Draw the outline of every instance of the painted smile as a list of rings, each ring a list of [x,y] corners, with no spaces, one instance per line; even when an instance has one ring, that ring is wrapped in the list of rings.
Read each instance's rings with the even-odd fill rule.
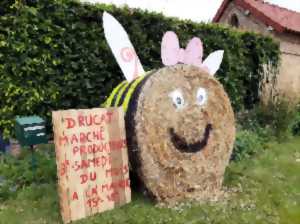
[[[194,143],[189,144],[186,140],[175,133],[174,128],[170,128],[169,131],[173,145],[181,152],[188,153],[195,153],[200,151],[206,146],[212,129],[212,125],[211,124],[207,124],[205,130],[204,135],[202,139]]]

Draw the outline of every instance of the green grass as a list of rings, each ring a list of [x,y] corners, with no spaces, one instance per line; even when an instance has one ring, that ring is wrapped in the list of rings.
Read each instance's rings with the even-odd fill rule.
[[[243,224],[247,223],[256,224],[272,223],[289,224],[300,224],[300,137],[283,144],[270,144],[266,150],[257,155],[253,158],[239,162],[231,163],[226,172],[225,186],[233,191],[230,195],[228,199],[217,203],[184,203],[172,209],[164,208],[160,208],[139,193],[133,192],[133,199],[131,203],[120,208],[110,211],[76,222],[76,224],[91,224],[95,223],[108,224],[126,223],[130,224],[147,223],[160,223],[211,224]],[[44,184],[40,185],[32,185],[19,190],[13,197],[0,203],[0,224],[27,224],[32,223],[40,224],[47,223],[51,224],[62,223],[59,212],[59,208],[56,188],[55,184]]]

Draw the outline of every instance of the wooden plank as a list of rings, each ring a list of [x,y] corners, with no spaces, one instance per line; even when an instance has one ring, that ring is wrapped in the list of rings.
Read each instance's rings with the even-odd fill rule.
[[[128,164],[128,160],[124,119],[124,114],[122,108],[97,108],[93,109],[54,111],[52,115],[58,177],[58,188],[60,199],[61,213],[64,223],[68,223],[98,213],[120,206],[131,201],[131,195]]]

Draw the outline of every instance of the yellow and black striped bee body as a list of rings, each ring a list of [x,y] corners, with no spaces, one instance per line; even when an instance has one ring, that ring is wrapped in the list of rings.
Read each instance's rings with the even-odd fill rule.
[[[140,167],[140,161],[136,155],[134,150],[137,146],[136,137],[136,122],[134,118],[138,102],[139,95],[143,86],[151,76],[151,75],[155,73],[155,70],[148,72],[142,76],[140,76],[136,79],[130,82],[126,80],[122,82],[117,86],[113,90],[110,95],[107,99],[102,105],[104,107],[118,107],[122,106],[125,114],[126,140],[127,138],[128,156],[129,154],[130,167]]]
[[[130,82],[126,80],[122,82],[116,87],[113,90],[110,95],[107,99],[102,106],[107,107],[118,107],[122,106],[125,113],[126,113],[129,107],[133,97],[138,94],[139,90],[143,85],[146,81],[148,77],[150,77],[153,72],[147,72],[145,75],[141,76],[134,80]]]

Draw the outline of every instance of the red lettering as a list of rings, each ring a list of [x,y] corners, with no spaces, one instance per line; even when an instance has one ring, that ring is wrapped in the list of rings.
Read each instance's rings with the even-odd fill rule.
[[[61,146],[67,144],[68,144],[68,137],[64,135],[65,136],[59,136],[59,146]]]
[[[100,188],[102,192],[109,191],[118,191],[118,189],[122,189],[129,188],[130,186],[130,182],[129,178],[125,178],[127,179],[122,179],[118,181],[110,182],[111,183],[102,184]]]
[[[78,139],[76,135],[77,134],[73,134],[71,138],[71,143],[73,146],[74,142],[77,143],[78,143]]]
[[[93,181],[95,181],[97,178],[96,172],[90,172],[88,176],[88,174],[84,174],[80,175],[81,180],[81,184],[83,184],[87,182],[88,180]]]
[[[87,200],[87,204],[90,208],[95,207],[93,208],[100,206],[98,205],[104,201],[98,196],[99,197],[89,199]]]
[[[114,191],[114,192],[107,196],[108,201],[111,201],[115,202],[120,201],[120,197],[118,192]]]
[[[121,180],[117,183],[119,188],[124,189],[130,187],[130,181],[128,177],[127,179],[125,179]]]
[[[89,168],[90,164],[91,163],[87,160],[81,160],[81,169],[84,169]]]
[[[110,153],[108,152],[114,151],[118,151],[126,148],[126,145],[124,140],[118,140],[120,141],[100,142],[97,144],[89,144],[85,145],[75,146],[72,149],[73,154],[80,153],[80,155],[89,154],[93,154],[105,152]],[[76,135],[72,135],[71,142],[70,141],[71,144],[80,143],[84,144],[86,142],[93,142],[92,133],[89,133],[86,135],[82,133],[80,134],[79,135],[80,139],[77,138]],[[67,138],[66,141],[68,141]]]
[[[110,190],[116,191],[117,187],[118,187],[118,183],[116,182],[112,182],[109,187]]]
[[[97,140],[99,141],[103,141],[104,139],[104,128],[103,126],[99,128],[99,130],[91,132],[81,132],[78,134],[72,134],[70,138],[70,142],[72,145],[80,143],[84,144],[88,142],[92,142]],[[66,136],[62,136],[64,137],[60,137],[59,142],[60,140],[60,144],[67,143],[68,141],[68,137]],[[101,144],[103,144],[102,142]]]
[[[78,151],[79,153],[79,147],[78,146],[74,146],[72,151],[73,151],[74,156]]]
[[[78,200],[78,196],[77,192],[74,192],[72,196],[72,200]]]
[[[106,122],[109,123],[111,123],[112,120],[113,112],[107,112],[106,114],[108,119],[107,120]]]
[[[94,196],[98,196],[97,185],[93,187],[92,188],[91,190],[87,190],[85,193],[86,197],[89,198],[93,197]]]
[[[97,135],[99,141],[100,140],[104,140],[104,136],[103,135],[104,131],[104,127],[102,126],[101,126],[98,132],[98,137]]]
[[[93,132],[93,139],[99,140],[103,140],[102,131],[100,132]]]
[[[74,155],[77,153],[80,153],[80,155],[89,154],[93,154],[105,152],[110,153],[108,152],[114,151],[118,151],[126,148],[126,141],[124,140],[117,140],[119,141],[102,142],[104,141],[97,143],[99,144],[91,144],[76,146],[74,146],[72,150]],[[87,142],[92,142],[93,140],[92,133],[88,133],[87,135],[82,134],[78,136],[82,139],[78,139],[76,136],[72,136],[71,140],[71,144],[78,143],[86,143],[83,141],[87,140]]]
[[[97,176],[96,177],[96,172],[92,172],[91,174],[90,172],[90,179],[91,181],[95,181]]]
[[[92,189],[92,195],[97,195],[98,194],[97,189],[97,185],[93,188]]]
[[[86,154],[86,146],[85,145],[81,145],[80,148],[80,155],[84,154],[85,152]]]
[[[80,137],[80,143],[85,143],[87,140],[85,133],[80,133],[79,137],[80,135],[79,139]]]
[[[91,132],[88,132],[86,135],[86,139],[88,142],[92,142],[92,140],[90,138]]]
[[[78,118],[79,127],[85,126],[84,117],[85,116],[79,115]]]
[[[109,185],[108,184],[104,184],[101,186],[101,190],[102,192],[109,191]]]
[[[62,162],[60,169],[60,176],[64,176],[66,173],[66,165],[63,163]]]
[[[91,208],[93,204],[91,203],[93,202],[92,199],[88,199],[87,201],[87,205]]]
[[[129,169],[128,165],[125,165],[123,168],[123,175],[129,173]]]
[[[110,141],[109,143],[110,151],[120,150],[126,147],[126,140],[122,139],[114,141]]]
[[[60,170],[60,175],[63,176],[65,175],[67,171],[67,167],[69,166],[69,160],[65,160],[61,163]]]
[[[87,182],[88,180],[88,176],[85,174],[81,174],[83,175],[80,175],[81,180],[81,184],[83,184]]]
[[[67,122],[67,129],[74,128],[76,123],[74,119],[72,118],[65,118]]]
[[[93,145],[88,145],[87,148],[87,153],[95,153],[95,144]]]
[[[80,165],[79,161],[75,161],[75,163],[73,167],[75,171],[78,171],[80,169]]]
[[[106,118],[105,114],[102,114],[101,117],[101,122],[105,122]]]
[[[128,173],[129,171],[129,169],[127,165],[124,165],[126,166],[115,168],[107,169],[106,172],[106,177],[110,177],[123,175]]]
[[[100,152],[106,151],[107,153],[108,149],[108,145],[109,144],[105,143],[102,142],[100,146]]]
[[[85,122],[87,126],[89,126],[93,125],[94,121],[93,123],[93,119],[91,115],[85,117]]]
[[[100,117],[99,119],[97,113],[96,116],[95,114],[93,118],[94,120],[94,124],[97,125],[101,125],[102,121]],[[98,119],[97,120],[97,118],[98,118]]]
[[[91,167],[95,168],[99,167],[103,167],[102,168],[108,165],[111,165],[111,157],[109,156],[100,156],[102,157],[97,157],[90,159],[85,159],[79,161],[75,161],[75,166],[73,167],[75,171],[77,171],[81,169],[87,169]],[[86,147],[84,146],[82,146],[82,147]],[[81,149],[81,145],[80,147]]]

